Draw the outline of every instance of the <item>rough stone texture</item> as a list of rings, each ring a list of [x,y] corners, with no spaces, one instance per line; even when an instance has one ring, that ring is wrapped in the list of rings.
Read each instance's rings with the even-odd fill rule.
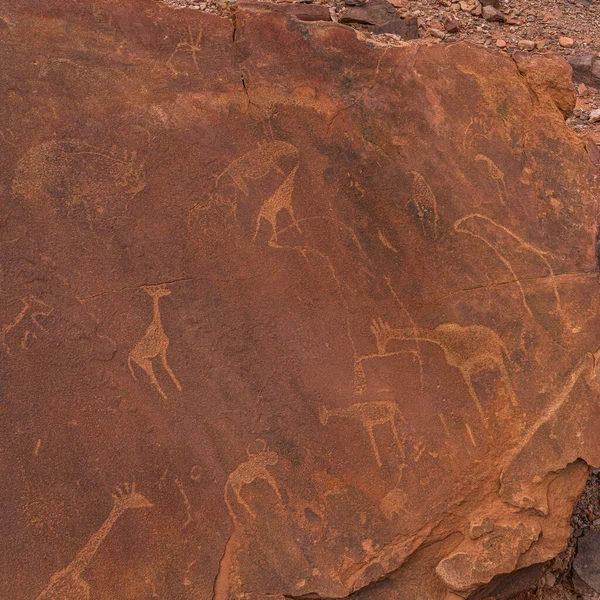
[[[288,3],[284,4],[280,3],[262,2],[239,2],[238,7],[243,10],[245,9],[266,10],[273,10],[285,13],[301,21],[332,21],[329,7],[322,5],[298,3]]]
[[[591,465],[600,463],[598,385],[595,370],[600,338],[600,293],[597,270],[596,171],[582,143],[566,128],[555,91],[507,57],[465,45],[391,48],[365,44],[346,26],[304,23],[274,11],[239,9],[234,23],[197,11],[176,11],[148,1],[76,3],[25,0],[3,4],[0,42],[1,246],[2,535],[0,597],[15,600],[80,600],[330,598],[433,600],[467,595],[500,573],[545,561],[563,549],[569,534],[569,515]]]
[[[531,54],[522,52],[514,52],[513,57],[519,70],[526,78],[531,90],[534,101],[543,104],[549,100],[557,107],[566,119],[572,114],[575,107],[575,92],[572,81],[572,69],[566,61],[558,60],[552,55]],[[551,106],[545,107],[551,110]]]
[[[592,86],[599,87],[600,85],[600,61],[598,61],[598,56],[593,54],[583,54],[569,57],[568,61],[573,69],[573,77],[576,82]]]
[[[573,566],[575,572],[587,585],[598,593],[600,593],[600,532],[596,531],[588,531],[578,542],[577,554],[574,561]]]

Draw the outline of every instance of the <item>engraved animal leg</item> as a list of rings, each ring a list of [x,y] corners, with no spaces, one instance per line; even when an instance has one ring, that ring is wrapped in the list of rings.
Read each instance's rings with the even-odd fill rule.
[[[230,175],[235,184],[242,193],[247,196],[249,195],[249,191],[247,186],[242,176],[238,174],[234,175],[235,174],[230,173]]]
[[[243,498],[241,494],[241,484],[232,484],[232,488],[239,503],[249,512],[251,516],[255,518],[256,514],[252,510],[245,500]]]
[[[511,378],[506,366],[502,360],[499,365],[502,375],[509,392],[511,404],[514,407],[518,407],[519,403],[515,392],[513,387]]]
[[[265,218],[260,212],[257,218],[256,225],[256,226],[253,238],[253,242],[256,242],[257,237],[261,227],[262,219]]]
[[[472,383],[472,373],[465,369],[461,369],[461,373],[466,384],[468,388],[473,401],[479,413],[480,418],[483,424],[486,428],[488,427],[487,420],[485,416],[484,412]]]
[[[289,214],[291,218],[292,222],[298,233],[302,233],[302,230],[297,219],[296,218],[292,207],[291,205],[287,207],[286,206],[287,211]]]
[[[373,431],[373,426],[369,424],[365,425],[371,442],[372,448],[375,454],[376,460],[379,467],[383,466],[382,465],[375,437]]]
[[[366,377],[362,361],[362,358],[356,358],[354,365],[354,394],[362,394],[366,391],[367,387]]]
[[[173,372],[169,366],[167,360],[166,352],[168,351],[164,348],[160,353],[161,360],[164,368],[167,372],[171,378],[173,382],[179,391],[182,391],[182,388],[178,380]]]
[[[155,386],[157,390],[163,398],[163,399],[167,399],[167,396],[162,389],[155,375],[153,368],[152,361],[149,359],[140,357],[133,359],[136,364],[145,371],[148,376],[150,380],[151,384]]]
[[[270,485],[277,495],[281,503],[283,502],[279,489],[275,480],[269,473],[267,473],[264,478],[267,482]]]
[[[137,381],[137,377],[135,374],[132,363],[133,359],[132,359],[131,355],[129,355],[127,360],[129,369],[133,378]]]

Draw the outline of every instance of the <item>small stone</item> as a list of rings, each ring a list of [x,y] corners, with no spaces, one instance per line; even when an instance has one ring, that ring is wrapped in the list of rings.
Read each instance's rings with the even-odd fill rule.
[[[483,6],[482,15],[485,20],[489,22],[501,22],[505,21],[505,17],[502,13],[492,6]]]
[[[580,83],[577,87],[577,92],[579,96],[581,96],[585,95],[587,91],[587,87],[584,83]]]
[[[547,41],[545,40],[536,40],[535,43],[535,48],[540,51],[544,49],[546,45]]]
[[[500,9],[500,0],[480,0],[480,1],[483,6],[492,6],[493,8]]]
[[[599,108],[592,110],[589,115],[589,121],[590,123],[594,123],[600,121],[600,108]],[[596,520],[599,520],[597,519],[593,521],[595,526],[596,524]]]
[[[559,37],[558,42],[561,47],[567,48],[571,48],[573,47],[575,43],[573,39],[572,38],[561,36],[563,37]]]
[[[471,12],[472,15],[477,16],[482,16],[482,7],[479,3]]]
[[[472,7],[466,2],[464,1],[459,2],[461,11],[465,12],[469,12],[470,11]]]
[[[446,36],[445,32],[435,28],[428,29],[431,36],[438,39],[443,40]]]
[[[519,49],[526,51],[531,51],[535,49],[535,42],[531,40],[520,40],[519,39],[518,44]]]
[[[556,576],[550,571],[545,574],[545,580],[547,587],[553,587],[556,582]]]
[[[503,39],[500,38],[496,40],[496,47],[501,48],[506,48],[507,44],[507,42]]]
[[[449,33],[457,33],[460,29],[460,21],[456,17],[448,15],[444,18],[443,23],[445,30]]]

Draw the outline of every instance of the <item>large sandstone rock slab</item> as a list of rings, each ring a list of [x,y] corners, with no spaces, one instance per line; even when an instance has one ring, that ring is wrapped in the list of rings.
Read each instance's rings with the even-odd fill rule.
[[[571,508],[592,464],[600,464],[597,355],[600,344],[596,172],[581,142],[564,127],[565,71],[549,82],[550,69],[528,81],[530,66],[468,45],[383,47],[361,41],[351,29],[330,23],[307,24],[272,11],[238,9],[235,23],[196,11],[176,11],[146,0],[79,2],[25,0],[2,4],[0,46],[0,190],[0,374],[2,405],[0,598],[70,600],[313,597],[426,598],[465,597],[497,575],[547,560],[565,545]]]

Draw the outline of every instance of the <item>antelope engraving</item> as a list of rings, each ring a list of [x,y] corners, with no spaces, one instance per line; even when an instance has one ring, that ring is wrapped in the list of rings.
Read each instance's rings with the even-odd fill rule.
[[[82,578],[82,574],[86,569],[102,543],[120,516],[129,510],[136,509],[149,508],[153,505],[141,494],[135,490],[135,484],[126,485],[124,489],[119,489],[113,494],[114,504],[107,518],[97,531],[92,535],[86,544],[67,567],[59,571],[52,576],[49,583],[36,600],[90,600],[91,592],[89,584]]]
[[[241,492],[243,487],[252,483],[257,480],[264,480],[269,484],[276,494],[281,503],[282,499],[279,489],[275,480],[266,467],[275,465],[278,461],[278,456],[275,452],[266,450],[266,444],[264,440],[259,440],[261,443],[261,448],[256,452],[251,452],[250,446],[247,451],[249,459],[238,466],[228,477],[225,487],[224,498],[231,515],[235,518],[235,513],[229,501],[227,492],[231,488],[237,500],[248,512],[252,517],[256,517],[255,513],[244,499]]]
[[[278,162],[281,158],[292,157],[298,162],[298,152],[295,146],[283,141],[277,140],[259,142],[256,148],[243,155],[231,163],[217,178],[215,183],[218,185],[222,177],[229,176],[238,190],[248,197],[249,191],[246,180],[257,180],[269,174],[273,169],[285,177],[285,174],[279,166]]]
[[[294,180],[298,167],[296,165],[276,190],[263,204],[258,214],[253,241],[256,241],[261,225],[263,218],[271,225],[272,233],[268,243],[272,245],[278,245],[277,230],[277,218],[279,213],[286,210],[291,217],[293,225],[300,234],[302,231],[294,215],[292,201],[292,195],[294,188]]]
[[[487,421],[482,407],[473,385],[473,377],[481,371],[498,369],[505,385],[509,392],[511,404],[518,407],[518,404],[509,374],[504,361],[507,351],[502,341],[496,333],[487,327],[477,325],[463,326],[452,323],[443,323],[433,329],[419,328],[393,328],[381,318],[372,322],[371,330],[376,339],[378,353],[386,354],[388,344],[393,340],[405,340],[430,342],[442,348],[447,363],[459,370],[465,382],[483,423],[487,426]]]
[[[370,441],[378,466],[381,467],[382,463],[376,439],[373,430],[374,426],[388,424],[392,431],[397,448],[404,461],[404,449],[397,430],[396,423],[396,418],[406,425],[406,421],[397,406],[391,402],[379,401],[375,402],[357,403],[348,407],[332,409],[322,406],[319,410],[319,419],[322,425],[326,425],[331,417],[337,417],[353,419],[359,421],[367,431]]]
[[[163,398],[167,400],[167,396],[161,387],[155,375],[152,362],[154,358],[160,356],[163,367],[179,391],[182,391],[182,387],[170,367],[167,360],[167,351],[169,344],[169,339],[163,329],[159,307],[159,299],[164,296],[170,295],[171,291],[163,285],[155,285],[144,287],[145,292],[152,297],[153,307],[153,318],[144,335],[132,349],[128,357],[128,364],[132,377],[137,380],[132,363],[138,365],[148,376],[151,382]]]

